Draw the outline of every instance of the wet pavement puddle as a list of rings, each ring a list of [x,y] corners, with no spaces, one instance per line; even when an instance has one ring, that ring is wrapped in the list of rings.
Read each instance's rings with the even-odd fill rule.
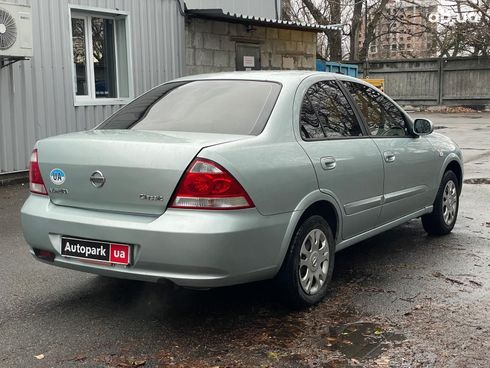
[[[470,179],[465,179],[464,182],[466,184],[490,184],[490,179],[488,178],[472,178]]]
[[[369,322],[359,322],[329,327],[329,331],[324,338],[326,344],[329,350],[341,352],[346,358],[360,360],[377,358],[385,350],[390,347],[399,345],[405,340],[405,336],[401,334],[384,330],[377,324]]]

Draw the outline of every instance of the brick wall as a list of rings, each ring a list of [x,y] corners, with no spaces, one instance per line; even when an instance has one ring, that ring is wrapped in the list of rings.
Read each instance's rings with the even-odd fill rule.
[[[316,33],[312,32],[282,29],[267,27],[254,26],[252,30],[247,31],[247,27],[242,24],[231,23],[198,19],[191,19],[186,25],[186,74],[194,74],[227,71],[234,71],[236,67],[236,44],[253,44],[260,47],[261,70],[294,69],[315,70],[316,48]]]

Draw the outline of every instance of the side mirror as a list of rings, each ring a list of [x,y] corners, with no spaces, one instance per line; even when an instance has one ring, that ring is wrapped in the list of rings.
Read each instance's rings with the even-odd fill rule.
[[[427,135],[432,133],[434,129],[433,124],[430,120],[422,118],[419,118],[414,120],[414,133],[420,136]]]

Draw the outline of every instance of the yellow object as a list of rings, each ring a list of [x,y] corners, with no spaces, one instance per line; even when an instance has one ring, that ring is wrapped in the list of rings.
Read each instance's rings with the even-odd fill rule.
[[[364,81],[371,84],[379,89],[384,92],[384,79],[373,79],[368,78],[364,79],[361,79]]]

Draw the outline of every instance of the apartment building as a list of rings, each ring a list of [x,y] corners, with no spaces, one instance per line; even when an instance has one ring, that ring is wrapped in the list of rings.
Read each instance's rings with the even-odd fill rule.
[[[430,22],[429,17],[437,11],[437,2],[430,0],[421,1],[417,2],[398,0],[391,0],[388,4],[384,13],[376,27],[376,36],[374,41],[370,45],[368,56],[370,60],[417,58],[435,57],[437,53],[437,47],[432,33],[427,31],[437,26],[435,23]],[[359,46],[363,46],[365,33],[363,23],[360,28]]]

